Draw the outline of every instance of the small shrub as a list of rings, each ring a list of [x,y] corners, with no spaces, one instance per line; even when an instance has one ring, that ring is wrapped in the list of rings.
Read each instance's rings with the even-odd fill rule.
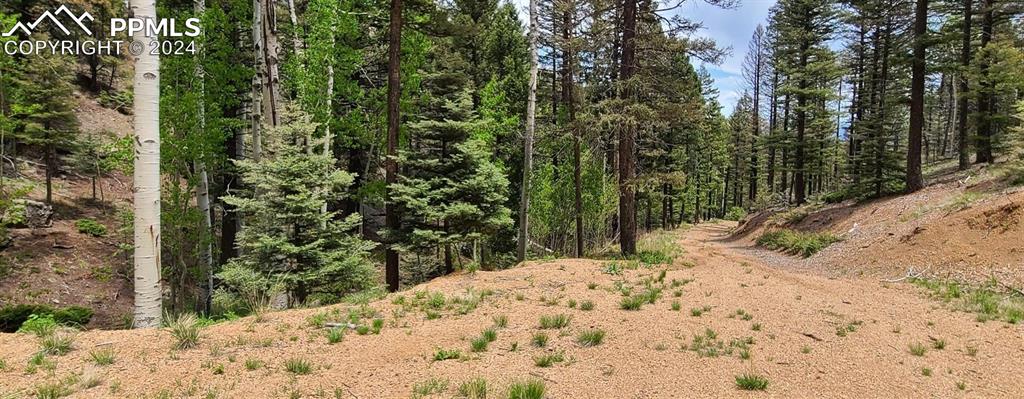
[[[459,385],[458,392],[460,396],[469,399],[486,399],[488,391],[488,384],[486,379],[482,378],[475,378]]]
[[[476,337],[471,342],[471,348],[472,352],[482,352],[486,351],[488,346],[489,342],[485,337]]]
[[[763,247],[774,250],[780,250],[793,255],[799,255],[806,258],[816,253],[834,243],[840,241],[840,238],[827,233],[808,233],[785,229],[766,232],[756,239],[756,244]]]
[[[533,345],[537,347],[541,347],[541,348],[546,346],[549,338],[546,334],[542,333],[537,333],[533,335],[532,340]]]
[[[507,327],[508,321],[508,319],[506,315],[497,315],[492,317],[493,324],[495,328],[503,328]]]
[[[172,335],[176,340],[175,349],[188,349],[194,347],[198,344],[199,334],[199,327],[198,320],[194,314],[186,313],[175,317],[166,317],[168,321],[168,326]]]
[[[543,399],[546,389],[544,382],[540,380],[533,380],[513,383],[509,386],[507,394],[507,399]]]
[[[568,326],[571,320],[570,316],[563,314],[551,316],[542,316],[540,319],[540,328],[545,329],[560,329]]]
[[[105,348],[96,350],[90,352],[90,357],[94,363],[100,366],[104,366],[112,364],[115,362],[115,353],[113,348]]]
[[[932,374],[932,369],[925,367],[926,368],[922,368],[922,375],[928,377],[930,377]]]
[[[745,209],[741,207],[731,207],[725,215],[723,219],[731,221],[738,221],[746,217],[747,213]]]
[[[739,389],[751,391],[756,390],[765,390],[769,383],[767,378],[749,373],[745,373],[735,377],[735,381],[736,385]]]
[[[17,331],[19,333],[30,333],[40,337],[43,337],[52,334],[57,329],[58,325],[51,314],[45,314],[41,315],[33,314],[28,317]]]
[[[285,369],[289,372],[296,375],[303,375],[308,374],[312,371],[312,366],[310,362],[302,358],[291,358],[285,361]]]
[[[488,328],[483,331],[481,335],[487,342],[492,342],[496,341],[497,337],[497,335],[496,331],[492,328]]]
[[[434,361],[441,361],[453,359],[458,359],[462,356],[461,352],[457,349],[445,349],[439,348],[435,351],[434,358],[433,356]]]
[[[536,366],[539,367],[545,368],[564,361],[564,356],[560,353],[554,353],[534,357],[533,359]]]
[[[671,305],[671,310],[675,311],[679,311],[681,308],[681,303],[678,301],[673,301]]]
[[[942,350],[946,347],[946,343],[944,339],[934,339],[932,343],[932,347],[937,350]]]
[[[579,306],[580,310],[587,311],[593,310],[594,309],[594,305],[593,301],[589,300],[585,300],[581,302]]]
[[[589,347],[596,346],[602,343],[605,335],[605,331],[598,329],[595,329],[582,332],[577,336],[577,343],[584,347]]]
[[[695,317],[699,317],[703,314],[703,310],[700,308],[692,308],[690,314],[691,312],[691,316]]]
[[[95,237],[101,237],[106,236],[107,232],[106,226],[92,219],[87,218],[83,219],[79,219],[74,223],[79,233],[86,234]]]

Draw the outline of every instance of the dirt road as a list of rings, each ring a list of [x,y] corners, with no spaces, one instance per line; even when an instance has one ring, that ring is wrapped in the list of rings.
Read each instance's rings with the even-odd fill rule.
[[[351,305],[272,313],[260,323],[250,318],[206,328],[198,348],[171,351],[174,341],[166,331],[97,331],[78,334],[73,352],[55,357],[55,371],[26,374],[26,363],[39,346],[35,336],[0,334],[0,359],[6,360],[8,370],[0,372],[0,398],[6,392],[27,394],[42,381],[74,376],[99,378],[99,386],[76,389],[77,397],[168,397],[212,395],[216,397],[287,397],[406,398],[435,381],[439,397],[457,397],[459,384],[477,376],[487,379],[491,395],[502,396],[509,382],[530,379],[544,380],[549,398],[820,397],[920,398],[925,397],[1024,397],[1024,339],[1021,327],[1000,322],[976,323],[974,315],[951,310],[908,284],[883,284],[876,280],[837,279],[771,268],[720,241],[728,225],[699,225],[676,235],[686,253],[671,266],[629,268],[629,263],[586,260],[537,261],[511,270],[456,275],[440,279],[368,304],[385,323],[379,334],[348,333],[341,342],[331,345],[316,322],[344,317]],[[481,352],[471,352],[469,343],[500,316],[507,317],[507,326],[496,328],[497,339]],[[768,389],[754,393],[737,389],[734,378],[745,372],[767,377]],[[99,343],[115,348],[118,360],[111,366],[96,366],[86,359]],[[656,300],[632,311],[621,308],[625,290],[632,297],[652,289],[661,291]],[[569,325],[560,329],[540,329],[541,315],[570,315]],[[578,333],[598,329],[605,331],[602,343],[588,348],[577,342]],[[295,374],[285,370],[288,359],[307,360],[313,368],[309,374]],[[438,349],[459,349],[462,359],[435,361]],[[541,356],[561,354],[563,360],[545,368],[534,365]],[[545,348],[532,344],[540,332],[548,336]],[[440,307],[426,291],[446,294]],[[911,346],[921,346],[922,355],[911,354]],[[261,364],[250,371],[246,364]]]

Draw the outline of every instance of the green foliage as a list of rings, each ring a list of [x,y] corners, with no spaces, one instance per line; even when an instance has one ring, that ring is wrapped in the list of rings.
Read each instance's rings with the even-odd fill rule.
[[[765,232],[756,241],[757,245],[774,250],[782,250],[787,253],[804,257],[808,257],[832,244],[842,239],[828,233],[808,233],[785,229]]]
[[[462,357],[462,353],[457,349],[446,349],[438,348],[435,352],[433,357],[434,361],[441,361],[454,359],[458,359]]]
[[[104,237],[107,233],[106,226],[92,219],[84,218],[86,219],[80,219],[75,222],[75,225],[79,233],[86,234],[95,237]]]
[[[78,327],[88,324],[94,314],[91,309],[79,306],[72,306],[60,309],[56,309],[46,305],[39,305],[19,304],[17,305],[10,305],[0,308],[0,332],[16,332],[22,325],[27,320],[33,315],[40,317],[50,316],[57,323],[65,326]]]
[[[30,333],[42,337],[49,335],[57,329],[58,325],[51,314],[46,314],[40,315],[32,313],[16,332],[21,333]]]
[[[247,160],[236,163],[244,180],[252,190],[245,196],[228,196],[223,199],[235,207],[250,220],[239,234],[237,243],[242,255],[231,260],[219,275],[228,285],[241,292],[269,292],[276,283],[283,284],[295,301],[301,303],[313,290],[332,290],[336,292],[349,292],[366,288],[371,284],[374,273],[368,255],[374,244],[364,240],[354,230],[360,223],[359,214],[353,214],[343,218],[336,217],[336,213],[322,211],[328,201],[344,197],[344,191],[352,182],[352,175],[336,168],[332,159],[322,155],[305,153],[295,143],[310,135],[315,127],[304,115],[292,115],[290,120],[275,131],[280,141],[268,143],[268,159],[257,162]]]
[[[747,216],[747,212],[744,208],[740,207],[731,207],[726,213],[723,217],[723,219],[733,221],[737,221],[741,220]]]

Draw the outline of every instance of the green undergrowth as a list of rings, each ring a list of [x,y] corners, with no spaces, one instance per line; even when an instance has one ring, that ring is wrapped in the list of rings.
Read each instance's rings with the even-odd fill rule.
[[[809,233],[786,229],[781,229],[765,232],[756,241],[757,245],[773,250],[779,250],[791,255],[798,255],[806,258],[818,252],[832,244],[842,240],[838,237],[828,233]]]
[[[1024,320],[1024,298],[1021,293],[1004,287],[994,280],[990,280],[983,285],[975,286],[953,280],[924,279],[918,278],[911,280],[911,282],[928,290],[931,296],[948,303],[959,309],[976,314],[976,319],[980,322],[992,320],[1001,320],[1011,324],[1017,324]]]

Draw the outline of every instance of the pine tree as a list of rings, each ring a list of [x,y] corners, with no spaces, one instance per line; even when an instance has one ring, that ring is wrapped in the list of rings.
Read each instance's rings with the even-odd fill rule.
[[[60,167],[58,152],[68,151],[72,148],[79,124],[74,114],[73,96],[73,87],[67,78],[72,72],[72,60],[64,56],[44,53],[29,57],[24,57],[19,73],[14,80],[20,89],[11,108],[12,116],[20,121],[18,138],[28,145],[38,146],[43,152],[45,171],[46,202],[52,205],[53,199],[52,179]]]
[[[294,304],[304,304],[309,296],[317,293],[340,294],[362,290],[372,285],[374,272],[368,253],[376,245],[362,239],[355,230],[362,220],[358,214],[340,217],[334,212],[322,212],[326,202],[344,195],[353,179],[352,175],[335,167],[333,159],[325,154],[306,154],[305,139],[318,128],[309,115],[291,111],[284,114],[281,126],[268,130],[265,155],[261,161],[248,160],[236,161],[243,181],[249,189],[245,194],[227,196],[223,200],[236,207],[247,222],[238,236],[240,255],[230,261],[219,275],[227,284],[240,291],[256,289],[269,290],[273,284],[282,283]]]
[[[389,185],[392,200],[403,216],[403,223],[400,229],[387,232],[401,251],[410,253],[441,249],[444,254],[444,272],[449,273],[454,270],[454,258],[459,256],[459,250],[463,244],[473,244],[502,228],[511,226],[511,211],[505,206],[508,196],[508,181],[500,169],[490,161],[490,154],[483,141],[473,138],[473,132],[479,128],[480,122],[473,108],[469,76],[459,68],[447,68],[449,62],[461,62],[457,56],[438,48],[437,71],[425,77],[424,84],[429,96],[420,114],[420,120],[410,124],[411,148],[401,153],[400,161],[404,170],[397,183]]]

